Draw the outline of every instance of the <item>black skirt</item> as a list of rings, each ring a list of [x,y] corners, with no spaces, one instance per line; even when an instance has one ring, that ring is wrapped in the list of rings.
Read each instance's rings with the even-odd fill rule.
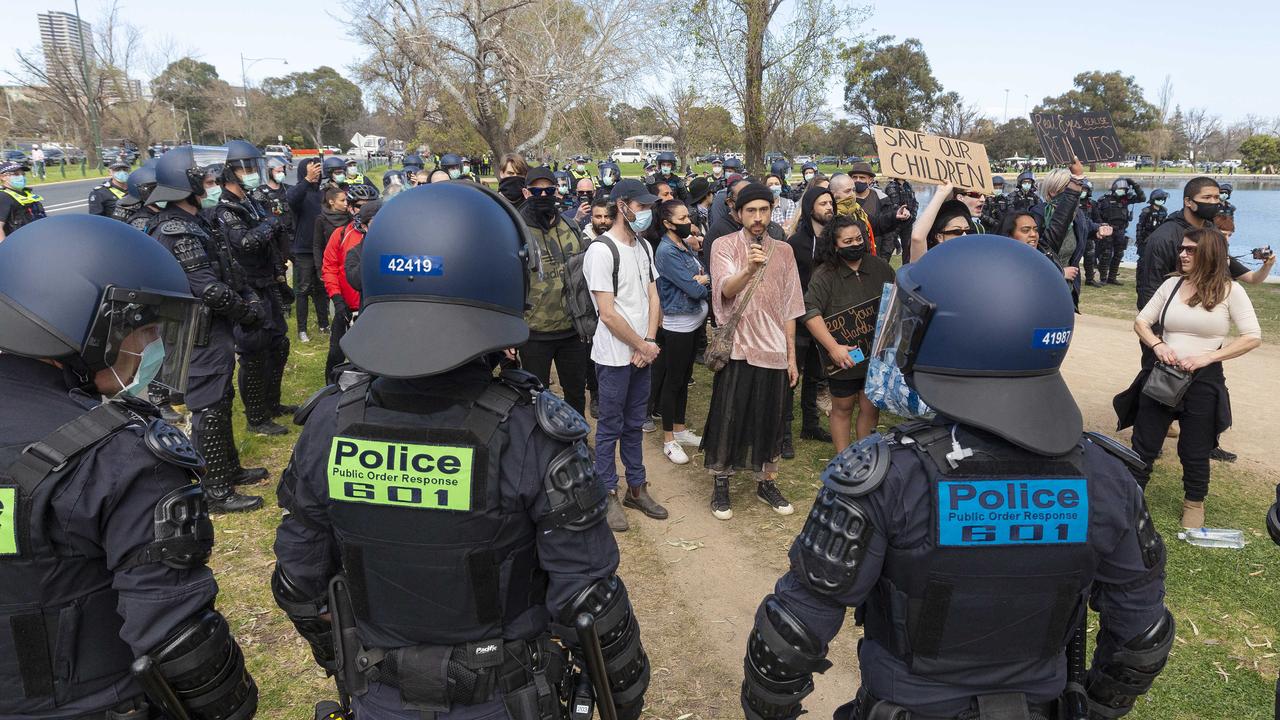
[[[705,455],[705,467],[718,472],[741,470],[761,471],[766,463],[775,461],[780,457],[783,434],[784,406],[788,399],[788,374],[786,369],[770,369],[753,366],[742,360],[731,360],[714,378],[711,400],[701,448]]]

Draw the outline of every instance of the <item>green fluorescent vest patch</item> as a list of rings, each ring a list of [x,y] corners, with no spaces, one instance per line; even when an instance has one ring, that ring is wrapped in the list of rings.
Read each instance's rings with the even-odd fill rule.
[[[18,554],[17,541],[18,512],[17,489],[13,487],[0,487],[0,556]]]
[[[336,436],[332,442],[328,473],[330,500],[415,509],[467,511],[471,510],[471,499],[475,448],[466,446],[412,444]]]

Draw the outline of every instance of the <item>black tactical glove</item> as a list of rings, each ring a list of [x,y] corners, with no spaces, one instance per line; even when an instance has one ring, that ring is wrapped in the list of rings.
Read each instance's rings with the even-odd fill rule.
[[[240,325],[246,329],[254,329],[261,326],[265,322],[267,315],[266,309],[260,300],[256,299],[248,302],[247,306],[249,311],[240,319]]]
[[[350,309],[345,300],[341,294],[335,294],[330,298],[334,306],[335,314],[343,318],[346,323],[350,324],[352,320],[352,314]]]

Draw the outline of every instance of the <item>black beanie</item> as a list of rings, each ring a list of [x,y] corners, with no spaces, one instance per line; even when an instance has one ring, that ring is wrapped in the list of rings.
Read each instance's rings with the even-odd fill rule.
[[[764,185],[757,182],[752,182],[741,189],[738,193],[735,208],[740,209],[750,202],[758,200],[764,200],[768,202],[771,207],[775,202],[775,198],[772,192]]]

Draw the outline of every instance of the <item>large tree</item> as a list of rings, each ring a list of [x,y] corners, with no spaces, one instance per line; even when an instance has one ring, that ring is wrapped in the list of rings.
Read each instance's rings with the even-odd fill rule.
[[[363,117],[365,112],[360,89],[329,66],[322,66],[312,71],[292,73],[281,78],[267,78],[261,85],[263,92],[273,99],[271,104],[281,127],[287,131],[301,134],[317,146],[346,143],[348,126]]]
[[[1188,146],[1190,158],[1193,162],[1202,159],[1200,155],[1206,147],[1222,130],[1221,120],[1218,116],[1210,114],[1207,108],[1190,108],[1183,116],[1183,127]]]
[[[982,114],[977,106],[967,102],[955,91],[949,91],[938,97],[935,110],[926,128],[932,133],[953,138],[972,139],[978,127],[978,123],[982,118]]]
[[[984,138],[989,160],[996,161],[1015,155],[1025,157],[1036,155],[1039,151],[1039,145],[1033,126],[1027,118],[1015,117],[1000,125],[994,127],[989,138]]]
[[[662,119],[654,108],[647,106],[636,107],[624,102],[616,102],[609,106],[607,114],[608,119],[620,139],[636,135],[665,134]]]
[[[1111,117],[1123,146],[1130,149],[1138,147],[1142,144],[1144,132],[1153,128],[1158,120],[1158,109],[1145,99],[1142,88],[1132,76],[1125,75],[1118,71],[1106,72],[1092,71],[1077,74],[1073,80],[1073,89],[1058,96],[1045,97],[1033,111],[1053,113],[1108,112]]]
[[[867,42],[859,43],[843,52],[847,67],[845,77],[845,108],[870,136],[872,125],[882,125],[911,130],[923,129],[935,112],[942,87],[932,73],[929,61],[919,40],[910,38],[895,44],[893,36],[884,35]]]
[[[439,84],[443,92],[437,97],[441,105],[452,104],[483,139],[496,157],[510,151],[524,152],[543,145],[555,121],[579,101],[617,83],[640,65],[648,29],[655,19],[647,7],[627,0],[376,0],[353,15],[352,24],[368,23],[374,30],[370,37],[356,36],[363,44],[389,47],[402,66]],[[375,68],[372,76],[389,85],[397,82],[397,74]]]
[[[1255,134],[1242,142],[1239,148],[1244,164],[1251,170],[1262,172],[1274,172],[1276,168],[1280,167],[1280,137],[1267,134]]]
[[[152,95],[172,107],[176,113],[182,114],[190,120],[190,132],[193,139],[201,138],[208,128],[215,101],[224,82],[220,80],[216,68],[212,65],[188,56],[172,62],[151,81]]]

